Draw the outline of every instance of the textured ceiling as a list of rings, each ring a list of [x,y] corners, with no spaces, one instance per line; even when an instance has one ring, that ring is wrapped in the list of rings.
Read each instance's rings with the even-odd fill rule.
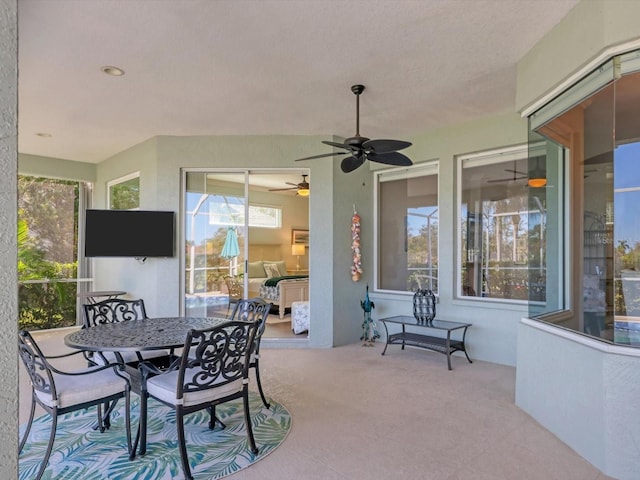
[[[430,129],[514,109],[517,61],[576,5],[579,0],[423,0],[419,1],[339,0],[22,0],[18,1],[19,26],[19,152],[95,163],[155,135],[287,134],[352,136],[355,132],[355,99],[349,87],[357,82],[367,85],[361,100],[361,133],[371,138],[404,138]],[[127,71],[123,77],[109,77],[100,71],[104,65],[115,65]],[[51,137],[39,137],[36,133],[49,133]]]

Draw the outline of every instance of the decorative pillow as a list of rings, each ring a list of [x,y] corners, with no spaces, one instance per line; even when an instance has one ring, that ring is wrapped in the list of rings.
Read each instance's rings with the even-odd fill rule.
[[[272,278],[281,276],[278,268],[276,264],[265,263],[264,265],[264,269],[266,273],[267,278]]]
[[[255,262],[248,262],[248,266],[247,271],[249,278],[263,278],[267,277],[264,266],[263,261],[259,261]]]
[[[288,275],[288,274],[285,261],[270,261],[266,260],[264,261],[265,269],[267,264],[272,264],[276,266],[279,272],[279,276],[284,276]]]

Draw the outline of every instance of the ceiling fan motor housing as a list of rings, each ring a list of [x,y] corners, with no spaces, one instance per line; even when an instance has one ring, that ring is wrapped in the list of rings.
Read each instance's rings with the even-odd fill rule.
[[[355,136],[353,137],[347,138],[344,143],[349,146],[357,149],[361,149],[364,142],[368,141],[370,139],[365,137],[359,136]]]

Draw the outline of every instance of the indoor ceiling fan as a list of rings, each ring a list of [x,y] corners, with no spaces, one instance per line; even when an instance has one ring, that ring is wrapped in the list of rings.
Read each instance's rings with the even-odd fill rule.
[[[409,142],[397,140],[381,139],[372,140],[368,138],[360,136],[359,129],[359,97],[365,88],[363,85],[354,85],[350,88],[356,96],[356,131],[355,136],[346,139],[344,143],[340,143],[329,141],[322,141],[323,144],[346,150],[346,152],[334,152],[297,159],[296,161],[306,160],[339,155],[350,155],[342,160],[341,165],[342,171],[346,173],[353,171],[359,167],[367,160],[389,165],[400,166],[407,166],[412,165],[412,161],[407,157],[397,151],[413,145]]]
[[[303,174],[301,182],[296,184],[291,182],[285,182],[286,184],[291,185],[291,187],[274,189],[269,189],[269,191],[280,191],[293,190],[297,190],[297,195],[302,196],[309,196],[310,192],[310,185],[305,178],[309,175]]]

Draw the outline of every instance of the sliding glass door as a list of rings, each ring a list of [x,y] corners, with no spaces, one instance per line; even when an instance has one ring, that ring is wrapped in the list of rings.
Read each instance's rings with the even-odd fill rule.
[[[216,175],[204,172],[186,172],[184,179],[184,234],[185,244],[184,295],[185,314],[189,316],[214,316],[227,313],[231,309],[233,301],[243,297],[242,285],[238,283],[239,275],[239,267],[244,261],[245,227],[245,173]]]
[[[183,274],[184,296],[184,314],[191,316],[225,316],[231,313],[237,299],[261,296],[261,288],[266,279],[276,275],[264,269],[276,265],[278,276],[293,274],[297,270],[308,269],[308,246],[300,244],[294,254],[292,236],[294,232],[308,233],[308,197],[299,191],[298,183],[302,183],[302,170],[283,169],[255,170],[185,169],[183,173],[183,210],[184,265]]]

